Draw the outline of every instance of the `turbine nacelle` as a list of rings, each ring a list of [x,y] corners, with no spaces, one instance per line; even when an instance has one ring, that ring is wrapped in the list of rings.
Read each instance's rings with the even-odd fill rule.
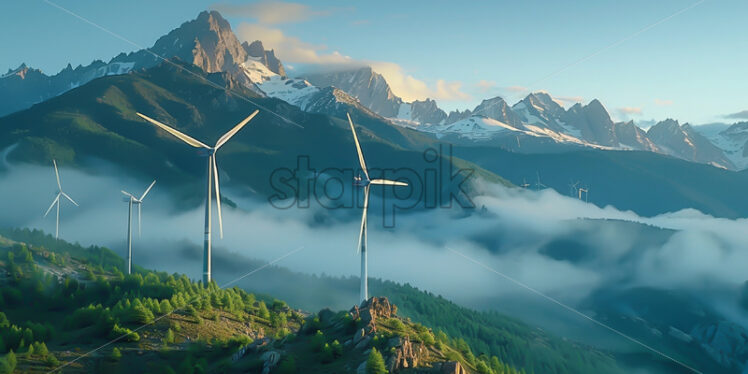
[[[366,179],[362,178],[359,174],[358,176],[355,176],[354,179],[353,185],[356,186],[364,187],[369,185],[371,182],[368,178]]]

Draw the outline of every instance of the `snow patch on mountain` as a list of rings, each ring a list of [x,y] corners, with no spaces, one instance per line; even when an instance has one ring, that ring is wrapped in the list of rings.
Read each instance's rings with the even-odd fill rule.
[[[260,62],[258,58],[254,58],[250,56],[248,60],[241,64],[240,65],[242,71],[246,77],[256,84],[259,84],[279,75],[269,70],[270,69]]]
[[[477,140],[491,139],[495,134],[503,132],[522,132],[522,131],[505,123],[498,121],[494,119],[481,116],[473,116],[450,124],[436,125],[429,125],[420,127],[421,131],[433,133],[437,138],[441,138],[447,135],[456,135],[466,139]]]
[[[313,96],[321,90],[307,81],[302,79],[284,78],[276,74],[261,83],[258,83],[258,87],[268,96],[280,99],[305,110]]]

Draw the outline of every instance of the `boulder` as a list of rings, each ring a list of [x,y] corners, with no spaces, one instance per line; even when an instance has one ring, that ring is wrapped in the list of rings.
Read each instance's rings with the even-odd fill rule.
[[[354,320],[360,318],[362,323],[365,325],[365,330],[367,334],[376,332],[376,323],[378,319],[387,319],[396,316],[397,308],[394,304],[390,304],[389,300],[384,297],[373,297],[366,301],[360,306],[355,306],[351,309],[350,314]]]
[[[408,337],[397,337],[389,340],[387,344],[388,350],[394,348],[394,352],[388,356],[386,363],[388,370],[392,373],[396,373],[404,369],[414,368],[418,366],[420,362],[424,361],[428,354],[428,350],[420,343],[412,343]]]

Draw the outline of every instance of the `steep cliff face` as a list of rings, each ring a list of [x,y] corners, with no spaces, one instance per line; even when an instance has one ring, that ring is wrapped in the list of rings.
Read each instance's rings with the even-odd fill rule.
[[[282,63],[275,55],[274,50],[266,50],[261,41],[257,40],[251,43],[243,42],[242,46],[250,57],[257,59],[271,71],[283,77],[286,77],[286,72]]]
[[[375,72],[369,66],[356,69],[326,73],[308,74],[304,78],[312,84],[318,87],[324,87],[333,86],[342,90],[359,100],[362,105],[383,117],[396,117],[399,112],[402,100],[393,93],[383,76]]]

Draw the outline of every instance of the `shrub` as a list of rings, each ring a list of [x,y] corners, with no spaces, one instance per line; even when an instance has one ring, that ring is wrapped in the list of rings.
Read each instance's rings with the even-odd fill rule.
[[[259,317],[263,318],[264,319],[269,319],[270,315],[270,314],[265,303],[262,301],[259,302],[258,313]]]
[[[45,359],[45,363],[50,367],[55,367],[59,365],[60,363],[58,359],[56,358],[54,354],[50,353],[46,355]]]
[[[325,341],[325,337],[322,331],[318,330],[315,334],[311,339],[311,345],[314,350],[317,351],[321,350],[326,343]]]
[[[121,360],[122,355],[119,349],[115,347],[112,351],[110,358],[114,361],[118,361],[120,358]]]
[[[386,374],[387,372],[384,360],[382,355],[378,352],[376,348],[372,348],[366,362],[366,374]]]

